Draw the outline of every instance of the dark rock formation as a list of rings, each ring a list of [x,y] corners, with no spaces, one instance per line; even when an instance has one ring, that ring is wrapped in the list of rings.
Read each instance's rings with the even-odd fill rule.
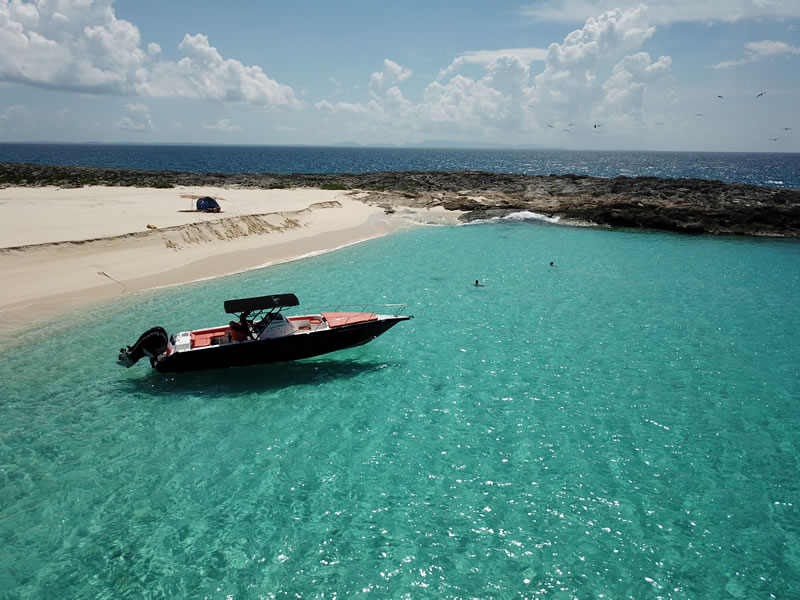
[[[196,173],[0,163],[0,186],[46,186],[74,187],[93,185],[165,188],[177,186],[203,186],[270,189],[300,187],[366,191],[366,201],[377,203],[389,210],[398,205],[422,207],[442,206],[450,210],[468,211],[462,218],[468,220],[526,210],[566,219],[616,227],[647,228],[692,233],[736,234],[800,237],[800,190],[774,188],[696,179],[662,179],[650,177],[626,177],[604,178],[574,175],[532,176],[473,171],[445,172],[395,172],[352,174],[252,174]]]

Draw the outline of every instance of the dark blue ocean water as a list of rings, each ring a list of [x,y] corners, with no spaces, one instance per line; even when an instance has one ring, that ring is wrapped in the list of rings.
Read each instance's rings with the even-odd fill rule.
[[[352,173],[417,170],[430,171],[455,170],[484,170],[493,172],[536,175],[573,173],[604,177],[625,176],[652,176],[670,178],[698,178],[800,189],[800,153],[725,153],[531,150],[360,148],[273,146],[131,145],[79,144],[0,144],[0,162],[23,162],[54,165],[80,165],[151,170],[236,173]]]

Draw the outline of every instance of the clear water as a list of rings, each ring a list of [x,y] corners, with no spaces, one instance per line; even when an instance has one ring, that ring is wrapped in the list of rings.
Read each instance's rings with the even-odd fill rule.
[[[800,246],[797,242],[634,233],[502,222],[408,231],[322,256],[223,279],[126,297],[49,325],[0,355],[2,389],[0,433],[0,598],[327,598],[363,595],[380,598],[800,598],[800,407],[800,310]],[[297,363],[173,376],[160,375],[143,363],[127,371],[115,365],[116,350],[153,324],[171,331],[225,322],[224,299],[275,292],[295,292],[306,307],[340,301],[407,302],[414,318],[363,347]]]
[[[365,148],[250,146],[63,144],[0,144],[0,162],[22,162],[50,165],[84,165],[104,167],[197,172],[246,173],[353,173],[418,170],[425,171],[474,170],[530,175],[575,174],[603,177],[628,176],[649,176],[667,178],[698,178],[785,188],[800,188],[800,153],[738,153],[532,150],[429,149],[419,148]]]

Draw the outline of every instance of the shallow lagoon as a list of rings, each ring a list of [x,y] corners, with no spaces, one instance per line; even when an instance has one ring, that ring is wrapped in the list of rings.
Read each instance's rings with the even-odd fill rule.
[[[54,323],[0,355],[4,387],[0,436],[0,587],[3,597],[332,597],[372,592],[375,597],[731,598],[800,596],[799,434],[800,362],[800,244],[794,241],[682,236],[503,222],[470,226],[412,230],[326,255],[213,281],[129,296]],[[306,308],[341,302],[407,302],[414,317],[366,346],[299,363],[175,376],[159,375],[143,363],[128,371],[115,366],[116,350],[153,324],[172,331],[226,322],[221,303],[228,298],[294,291]]]

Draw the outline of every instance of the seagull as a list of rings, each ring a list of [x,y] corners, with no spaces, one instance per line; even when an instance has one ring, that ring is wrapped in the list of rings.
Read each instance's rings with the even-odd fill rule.
[[[786,131],[790,131],[793,129],[790,127],[784,127],[783,130]]]
[[[722,99],[723,99],[725,98],[721,95],[717,95],[716,97]]]
[[[702,113],[696,113],[696,114],[697,117],[701,117],[705,115]]]
[[[567,127],[571,127],[575,125],[574,123],[571,123],[567,125]]]
[[[773,141],[778,141],[779,138],[771,138],[768,140]]]
[[[767,92],[762,92],[758,94],[757,94],[756,98],[758,98],[764,95]]]
[[[568,129],[562,129],[562,131],[570,133],[571,131]]]
[[[554,128],[554,126],[549,124],[546,126],[549,128]]]

